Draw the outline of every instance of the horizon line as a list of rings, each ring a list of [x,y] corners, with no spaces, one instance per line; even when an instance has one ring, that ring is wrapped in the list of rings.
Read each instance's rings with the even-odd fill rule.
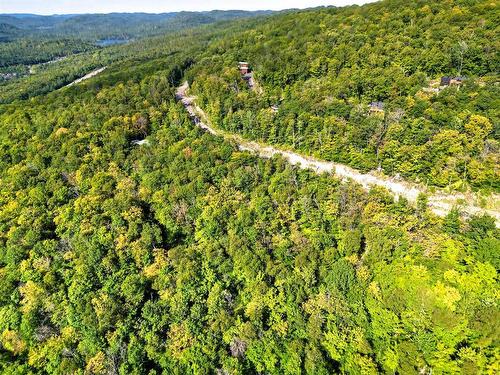
[[[301,10],[318,8],[323,7],[336,7],[334,6],[326,6],[322,6],[303,8],[287,8],[272,10],[274,9],[258,9],[254,10],[236,9],[222,9],[200,10],[182,10],[176,11],[154,12],[143,12],[139,11],[135,12],[120,11],[108,12],[94,12],[72,13],[28,13],[24,12],[4,13],[0,13],[0,16],[18,15],[35,16],[58,16],[81,15],[93,15],[100,14],[104,15],[115,14],[140,14],[159,15],[163,14],[186,13],[206,13],[219,11],[220,12],[228,12],[235,11],[251,13],[260,12],[278,12],[288,10]]]
[[[127,11],[101,12],[64,13],[32,13],[20,12],[0,13],[0,16],[42,16],[46,17],[59,16],[93,15],[129,14],[139,14],[156,15],[182,13],[206,13],[219,11],[220,12],[226,12],[237,11],[250,13],[261,12],[278,12],[298,10],[303,10],[323,8],[335,8],[358,7],[368,4],[377,2],[380,0],[368,0],[365,4],[361,5],[357,4],[341,5],[342,6],[332,5],[321,5],[301,8],[297,7],[276,9],[255,9],[251,10],[247,9],[238,9],[234,8],[224,9],[219,8],[204,10],[180,10],[159,12]]]

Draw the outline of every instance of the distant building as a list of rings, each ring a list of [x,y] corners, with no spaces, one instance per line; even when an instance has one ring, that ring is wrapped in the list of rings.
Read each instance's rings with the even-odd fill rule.
[[[244,75],[248,74],[250,71],[248,62],[240,62],[238,63],[238,67],[239,69],[241,74]]]
[[[441,77],[440,85],[443,86],[449,86],[451,81],[451,77],[446,76],[442,76],[444,77]]]
[[[441,78],[440,85],[443,86],[457,85],[461,85],[464,82],[465,78],[466,77],[460,76],[454,77],[444,76],[442,77]]]
[[[17,77],[17,73],[0,73],[0,79],[3,80],[8,80],[13,79]]]
[[[375,101],[377,102],[371,102],[369,105],[369,111],[372,113],[377,113],[384,112],[384,103],[379,101]]]

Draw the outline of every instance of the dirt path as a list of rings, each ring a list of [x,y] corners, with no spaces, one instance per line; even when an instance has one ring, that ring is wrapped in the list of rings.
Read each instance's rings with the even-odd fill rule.
[[[108,67],[104,67],[97,69],[80,78],[65,86],[65,87],[69,87],[91,78],[95,76],[105,70]]]
[[[362,173],[352,168],[342,164],[320,160],[312,157],[305,156],[295,152],[279,149],[271,146],[245,140],[238,135],[231,134],[211,126],[209,121],[203,110],[195,104],[195,97],[188,96],[189,85],[186,81],[176,92],[177,99],[181,101],[196,125],[210,133],[236,142],[240,150],[253,152],[264,158],[270,158],[275,155],[282,155],[288,162],[301,168],[313,170],[317,173],[332,173],[343,179],[350,179],[360,184],[367,190],[374,185],[384,187],[396,197],[403,197],[414,204],[419,194],[423,193],[427,194],[430,209],[438,216],[444,216],[455,207],[459,207],[461,212],[467,215],[486,213],[495,218],[497,227],[500,227],[500,212],[496,209],[483,209],[478,204],[478,198],[472,194],[455,193],[449,194],[442,191],[431,193],[422,186],[388,177],[378,173]],[[500,203],[500,196],[494,195],[487,199],[493,207],[497,208]]]
[[[48,65],[62,61],[68,58],[70,56],[61,56],[63,57],[58,57],[46,62],[40,63],[38,64],[30,65],[29,70],[29,74],[31,75],[36,73],[37,67],[41,67],[47,65]]]
[[[258,84],[253,75],[253,72],[252,74],[248,80],[248,84],[250,89],[254,91],[258,94],[260,95],[264,92],[263,91],[262,87]]]

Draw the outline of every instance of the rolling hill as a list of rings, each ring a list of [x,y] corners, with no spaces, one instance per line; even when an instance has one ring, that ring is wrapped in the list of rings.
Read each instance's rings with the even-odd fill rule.
[[[0,84],[0,374],[320,374],[491,374],[498,373],[500,233],[492,216],[480,213],[462,217],[460,203],[442,217],[432,213],[427,195],[420,193],[412,203],[379,186],[364,186],[333,172],[300,168],[289,156],[303,154],[358,170],[389,175],[401,184],[403,178],[432,192],[437,189],[474,195],[476,205],[498,212],[494,198],[499,189],[498,60],[498,3],[478,0],[418,1],[387,0],[363,6],[319,8],[206,24],[131,41],[127,44],[87,50],[49,64],[33,66],[33,73]],[[123,25],[115,25],[122,15],[110,15],[107,36],[124,33]],[[58,30],[71,30],[70,16],[57,19]],[[99,68],[99,74],[68,87],[63,86]],[[26,15],[26,29],[40,27],[38,18]],[[133,30],[156,33],[150,26],[138,22]],[[259,157],[252,149],[283,150]],[[80,24],[92,25],[92,17],[77,17]],[[238,67],[247,60],[250,72]],[[40,40],[54,47],[52,37]]]
[[[181,12],[154,14],[142,13],[85,14],[81,15],[57,15],[47,16],[24,14],[0,14],[0,24],[9,26],[17,31],[11,34],[12,39],[20,37],[31,38],[72,38],[86,40],[95,40],[113,37],[119,37],[129,39],[162,34],[168,31],[183,29],[216,22],[271,14],[271,11],[257,11],[253,12],[241,11],[215,11],[205,12]]]

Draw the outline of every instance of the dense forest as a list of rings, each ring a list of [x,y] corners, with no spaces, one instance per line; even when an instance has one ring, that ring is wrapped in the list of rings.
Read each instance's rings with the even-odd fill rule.
[[[207,12],[177,12],[156,14],[140,13],[83,14],[67,15],[56,15],[46,16],[30,14],[0,14],[0,41],[11,40],[26,38],[41,40],[52,39],[71,38],[85,40],[95,40],[113,37],[118,37],[127,39],[164,34],[165,32],[179,30],[206,24],[235,19],[266,15],[273,13],[269,11],[245,11],[235,10],[227,11],[216,10]]]
[[[212,16],[204,22],[198,22],[198,18],[205,13],[193,13],[183,12],[171,19],[179,21],[176,23],[170,22],[167,34],[146,38],[147,32],[136,31],[129,25],[128,30],[132,33],[128,36],[116,36],[117,25],[110,21],[106,34],[85,36],[80,39],[77,32],[69,32],[51,37],[43,37],[44,33],[35,38],[23,37],[10,42],[0,43],[0,103],[8,103],[18,99],[26,99],[47,93],[66,85],[96,68],[126,60],[134,60],[138,62],[148,61],[155,57],[181,52],[193,57],[199,55],[202,48],[216,35],[221,35],[229,29],[233,32],[255,26],[262,18],[251,17],[267,12],[215,11],[206,13]],[[138,14],[135,22],[145,28],[152,27],[151,23],[143,24],[138,23],[145,15]],[[242,17],[237,23],[222,22],[226,18],[237,18]],[[156,34],[164,34],[165,30],[158,26],[152,28]],[[186,15],[191,15],[191,21],[180,22]],[[123,19],[119,27],[123,27],[128,24]],[[96,26],[100,17],[91,24]],[[72,26],[77,30],[79,22]],[[132,35],[134,39],[124,39]],[[117,23],[116,16],[111,18]],[[92,15],[85,15],[86,19]],[[182,44],[176,42],[182,40]],[[106,45],[109,40],[110,46]]]
[[[498,190],[498,101],[495,3],[482,1],[389,1],[358,7],[315,9],[209,26],[81,53],[56,63],[40,66],[38,74],[0,86],[0,245],[0,373],[11,374],[378,374],[496,374],[500,365],[499,341],[498,272],[500,265],[500,234],[493,218],[481,214],[462,219],[457,209],[440,219],[429,212],[423,195],[415,206],[376,187],[368,191],[351,182],[298,169],[281,158],[261,159],[196,127],[173,93],[186,78],[213,122],[230,131],[369,169],[380,163],[387,172],[423,179],[440,187],[459,182],[487,190]],[[422,91],[433,78],[466,74],[464,85],[445,88],[434,96]],[[61,89],[75,69],[88,70],[107,65],[105,72],[81,84]],[[467,47],[460,74],[453,62],[442,59],[461,37],[467,36]],[[262,92],[250,90],[236,68],[239,60],[248,60]],[[366,107],[370,101],[384,101],[384,113],[369,114]],[[434,70],[423,65],[424,53],[436,60]],[[406,54],[405,72],[393,63]],[[455,19],[448,15],[452,11],[465,14]],[[344,52],[343,64],[335,56]]]
[[[273,13],[268,11],[212,11],[208,12],[182,12],[157,14],[127,13],[41,16],[26,14],[0,15],[0,103],[12,101],[17,98],[24,99],[46,93],[65,85],[96,67],[114,61],[121,60],[133,53],[142,52],[144,38],[167,33],[175,33],[202,25],[222,24],[226,21],[237,19],[248,19],[258,16],[263,16]],[[139,41],[134,46],[110,52],[108,46],[130,43],[134,41]],[[63,64],[54,64],[64,59],[70,59]]]
[[[253,28],[219,40],[211,44],[199,59],[190,76],[199,101],[215,123],[232,132],[238,132],[249,138],[282,145],[330,160],[346,163],[362,170],[373,170],[379,167],[388,174],[396,174],[430,185],[459,189],[470,188],[500,191],[499,148],[500,129],[499,125],[500,91],[498,80],[500,65],[498,50],[498,4],[490,1],[414,1],[394,0],[379,2],[361,7],[329,8],[276,17]],[[263,90],[250,90],[238,73],[236,61],[249,61],[256,80]],[[434,80],[440,81],[442,76],[466,77],[462,85],[446,87],[438,93],[431,91]],[[383,110],[373,113],[369,104],[374,102],[383,104]],[[272,105],[280,109],[276,112],[271,110]]]
[[[44,63],[58,58],[85,51],[90,51],[96,48],[92,43],[69,39],[48,40],[44,41],[27,40],[23,39],[12,43],[0,43],[0,67],[5,68],[20,65],[28,65]]]

